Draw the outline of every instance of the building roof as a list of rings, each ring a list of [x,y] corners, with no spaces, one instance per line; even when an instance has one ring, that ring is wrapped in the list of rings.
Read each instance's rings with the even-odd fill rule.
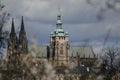
[[[86,46],[70,46],[69,53],[70,58],[73,54],[74,57],[78,55],[79,55],[80,58],[95,58],[95,54],[94,53],[92,47]],[[29,51],[30,53],[32,49],[33,51],[35,47],[35,53],[37,53],[37,56],[40,57],[47,57],[48,50],[47,45],[37,45],[39,46],[33,45],[29,45]]]
[[[95,58],[95,55],[93,51],[92,47],[86,46],[70,46],[70,51],[69,49],[70,56],[74,55],[72,56],[77,56],[77,55],[81,58]]]
[[[47,57],[47,46],[45,45],[38,45],[38,46],[33,44],[32,46],[32,44],[28,46],[29,51],[32,55],[32,52],[34,55],[35,53],[37,57]]]

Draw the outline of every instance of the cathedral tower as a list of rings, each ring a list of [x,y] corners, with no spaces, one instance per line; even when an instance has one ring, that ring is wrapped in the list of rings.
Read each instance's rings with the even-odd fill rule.
[[[18,50],[19,50],[18,47],[18,41],[15,31],[14,23],[14,19],[12,19],[11,32],[9,38],[8,44],[8,48],[7,53],[8,51],[7,57],[8,59],[7,64],[8,62],[7,66],[8,68],[12,68],[13,69],[17,67],[18,61],[17,59],[16,61],[17,56],[19,55]]]
[[[12,19],[11,32],[9,37],[8,46],[8,53],[13,54],[15,51],[16,53],[16,51],[18,47],[18,39],[15,32],[14,21],[14,19]]]
[[[51,32],[50,37],[50,59],[53,64],[59,66],[67,66],[68,64],[68,56],[69,42],[69,38],[68,40],[69,37],[68,32],[65,33],[62,27],[62,23],[60,10],[59,10],[57,15],[57,19],[56,28],[54,32]]]
[[[24,54],[25,52],[25,54],[28,53],[28,44],[25,30],[24,26],[24,22],[23,17],[22,15],[21,25],[21,29],[19,35],[19,48],[21,52],[19,52]]]

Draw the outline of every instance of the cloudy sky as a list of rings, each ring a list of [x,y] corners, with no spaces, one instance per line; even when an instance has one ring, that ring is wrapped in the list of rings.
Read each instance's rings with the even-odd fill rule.
[[[105,1],[107,0],[94,0],[95,3],[91,5],[90,5],[85,1],[87,0],[3,0],[3,3],[6,5],[5,10],[11,14],[12,15],[10,16],[15,18],[15,24],[16,32],[18,32],[19,31],[21,16],[24,16],[25,27],[28,39],[29,39],[29,43],[31,41],[31,37],[35,37],[37,40],[39,44],[48,44],[49,42],[49,35],[52,30],[53,32],[56,27],[56,17],[58,10],[57,10],[59,5],[61,9],[61,10],[63,26],[63,29],[68,32],[69,32],[69,39],[71,44],[79,45],[80,44],[87,44],[96,46],[97,45],[101,45],[104,43],[105,39],[105,38],[109,32],[109,30],[111,30],[106,45],[119,45],[120,43],[120,13],[116,11],[110,10],[105,9],[102,13],[100,12],[101,8],[105,8]],[[8,26],[7,24],[7,28],[9,31],[11,26],[10,23],[11,21],[10,21]],[[99,15],[99,17],[95,17],[98,15]],[[100,17],[102,14],[102,18]]]

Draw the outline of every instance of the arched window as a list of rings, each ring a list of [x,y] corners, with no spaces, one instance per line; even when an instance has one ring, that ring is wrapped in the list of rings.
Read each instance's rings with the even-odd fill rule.
[[[60,54],[63,54],[63,42],[60,47]]]

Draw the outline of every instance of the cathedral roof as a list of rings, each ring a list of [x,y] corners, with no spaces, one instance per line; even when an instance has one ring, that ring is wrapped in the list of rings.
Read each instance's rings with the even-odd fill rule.
[[[14,18],[12,18],[12,24],[11,33],[15,34],[15,30],[14,23]]]
[[[70,52],[69,50],[70,54],[69,56],[73,55],[74,56],[80,55],[78,56],[81,58],[95,58],[95,55],[93,51],[92,47],[86,46],[70,46]]]
[[[28,46],[29,52],[31,55],[32,53],[35,54],[36,57],[47,57],[47,46],[45,45],[38,45],[32,44]]]
[[[93,51],[92,47],[86,46],[72,46],[71,44],[69,51],[69,57],[73,56],[72,55],[72,53],[74,57],[78,55],[77,54],[81,57],[79,58],[95,58],[95,55]],[[33,45],[29,45],[29,52],[31,52],[31,50],[35,48],[36,52],[33,53],[37,53],[37,56],[40,57],[47,57],[47,54],[48,50],[46,45],[37,45],[39,46],[35,45],[37,46]]]

